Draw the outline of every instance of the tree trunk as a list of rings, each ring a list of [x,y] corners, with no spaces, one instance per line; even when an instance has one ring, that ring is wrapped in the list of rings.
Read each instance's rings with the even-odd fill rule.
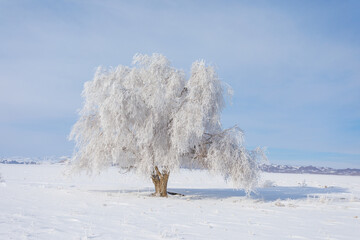
[[[167,185],[170,172],[166,171],[164,171],[161,173],[158,168],[159,167],[155,167],[154,173],[152,174],[151,178],[154,184],[155,188],[155,193],[153,194],[154,196],[167,197]]]

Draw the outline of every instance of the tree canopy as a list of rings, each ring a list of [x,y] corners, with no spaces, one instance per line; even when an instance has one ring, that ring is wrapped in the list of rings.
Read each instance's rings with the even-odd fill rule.
[[[168,176],[170,172],[185,166],[189,168],[203,168],[219,174],[233,182],[235,187],[249,191],[256,185],[259,173],[258,163],[265,156],[260,148],[250,151],[245,148],[242,131],[237,127],[223,130],[220,121],[220,115],[225,105],[224,96],[224,85],[219,79],[213,67],[206,65],[204,61],[197,61],[192,64],[190,77],[187,81],[184,71],[173,68],[168,59],[160,54],[146,55],[136,54],[133,59],[133,67],[122,66],[106,69],[99,67],[96,72],[93,80],[85,83],[82,95],[84,99],[83,107],[79,113],[79,118],[71,131],[70,138],[76,141],[76,146],[72,160],[76,168],[85,169],[89,172],[98,171],[113,165],[134,170],[147,176],[156,177]]]

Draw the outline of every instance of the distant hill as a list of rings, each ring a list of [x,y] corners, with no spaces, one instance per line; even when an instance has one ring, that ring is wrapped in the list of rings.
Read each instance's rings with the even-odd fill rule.
[[[268,164],[264,164],[260,166],[261,171],[265,172],[276,173],[291,173],[316,174],[337,175],[360,176],[360,169],[352,169],[348,168],[344,169],[337,169],[326,167],[304,166],[292,166],[286,165]],[[69,158],[65,156],[61,157],[35,158],[16,157],[6,158],[0,158],[0,164],[51,164],[62,163],[66,162]]]
[[[30,165],[39,164],[49,164],[62,163],[69,159],[67,158],[69,157],[63,156],[61,157],[52,157],[38,158],[16,157],[4,158],[0,158],[0,164],[32,164]]]
[[[304,166],[298,166],[278,165],[274,164],[266,165],[265,164],[260,167],[263,172],[282,173],[297,173],[316,174],[337,175],[345,175],[356,176],[360,176],[360,169],[349,169],[351,168],[343,169],[337,169],[326,167]]]

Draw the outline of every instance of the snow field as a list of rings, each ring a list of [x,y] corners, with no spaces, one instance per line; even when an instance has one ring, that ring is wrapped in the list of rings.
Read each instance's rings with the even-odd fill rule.
[[[118,169],[112,168],[98,176],[89,177],[85,174],[69,177],[64,174],[65,166],[59,164],[45,165],[0,165],[0,170],[2,182],[0,186],[0,239],[357,239],[360,234],[360,177],[298,174],[286,174],[264,173],[260,188],[250,198],[246,197],[244,191],[233,190],[231,186],[220,178],[198,170],[182,170],[178,173],[171,173],[169,181],[169,190],[185,194],[185,196],[171,196],[167,198],[150,197],[153,187],[150,179],[141,178],[131,173],[120,174]]]

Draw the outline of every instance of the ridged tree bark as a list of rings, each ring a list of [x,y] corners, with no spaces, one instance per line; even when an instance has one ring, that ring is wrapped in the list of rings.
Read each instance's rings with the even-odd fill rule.
[[[153,193],[154,196],[167,197],[167,185],[170,173],[169,171],[164,171],[161,173],[158,168],[157,166],[156,166],[153,173],[151,177],[155,188],[155,193]]]

